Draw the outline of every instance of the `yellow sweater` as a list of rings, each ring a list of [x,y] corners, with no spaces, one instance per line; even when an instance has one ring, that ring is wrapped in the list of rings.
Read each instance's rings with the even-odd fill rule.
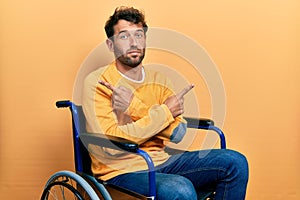
[[[121,75],[118,71],[114,62],[106,67],[100,68],[87,76],[84,83],[82,106],[87,120],[87,131],[93,133],[102,133],[127,139],[132,141],[138,143],[140,148],[149,153],[156,166],[165,162],[170,156],[164,151],[165,141],[179,142],[185,133],[186,129],[186,123],[181,116],[174,118],[164,102],[169,96],[174,95],[172,90],[170,81],[162,74],[145,69],[144,80],[140,82],[135,82]],[[143,158],[137,155],[90,145],[89,150],[92,160],[92,171],[96,177],[105,181],[118,175],[125,173],[148,169],[147,165]],[[127,110],[122,115],[117,118],[112,107],[111,100],[112,91],[97,82],[100,80],[108,82],[117,87],[122,85],[130,89],[133,93],[133,98]]]

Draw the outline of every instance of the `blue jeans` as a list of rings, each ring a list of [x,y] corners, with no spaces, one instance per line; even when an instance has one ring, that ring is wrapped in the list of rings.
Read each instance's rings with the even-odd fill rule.
[[[197,200],[198,194],[213,191],[215,191],[215,200],[241,200],[245,199],[246,190],[248,179],[248,164],[246,158],[241,154],[232,150],[214,149],[212,150],[207,150],[188,152],[171,156],[165,163],[156,167],[156,180],[157,200]],[[117,185],[147,196],[149,190],[148,187],[148,177],[147,170],[133,173],[123,174],[106,181],[109,183]]]

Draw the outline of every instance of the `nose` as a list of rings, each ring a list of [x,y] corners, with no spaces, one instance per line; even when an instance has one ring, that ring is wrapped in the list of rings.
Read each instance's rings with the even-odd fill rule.
[[[130,46],[137,46],[137,40],[134,35],[130,35],[129,42],[130,40]]]

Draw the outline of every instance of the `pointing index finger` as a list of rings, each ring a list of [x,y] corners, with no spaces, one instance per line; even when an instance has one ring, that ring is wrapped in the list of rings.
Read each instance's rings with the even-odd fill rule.
[[[194,84],[190,84],[192,85],[189,85],[182,90],[176,95],[180,98],[181,98],[185,95],[193,88],[194,88]]]
[[[115,90],[115,87],[109,83],[102,80],[99,80],[98,82],[110,90],[113,91]]]

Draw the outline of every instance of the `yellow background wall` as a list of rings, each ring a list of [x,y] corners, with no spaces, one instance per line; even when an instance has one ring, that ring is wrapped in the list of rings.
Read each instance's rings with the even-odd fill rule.
[[[227,0],[229,1],[178,0],[126,1],[116,0],[112,1],[90,0],[39,1],[35,0],[20,1],[14,0],[7,1],[1,0],[0,5],[0,139],[0,199],[38,199],[46,180],[55,172],[62,169],[73,170],[73,163],[69,112],[56,110],[54,104],[57,99],[71,99],[74,81],[80,65],[89,52],[99,43],[105,40],[103,27],[106,19],[118,5],[130,5],[144,9],[150,26],[167,28],[178,31],[192,38],[205,48],[217,65],[223,80],[227,98],[226,105],[227,112],[224,127],[228,140],[228,147],[241,151],[248,157],[250,166],[250,177],[247,200],[268,199],[276,200],[287,199],[295,200],[300,198],[300,158],[300,124],[300,61],[299,57],[300,45],[300,2],[296,0],[278,1],[280,0],[250,1]]]

